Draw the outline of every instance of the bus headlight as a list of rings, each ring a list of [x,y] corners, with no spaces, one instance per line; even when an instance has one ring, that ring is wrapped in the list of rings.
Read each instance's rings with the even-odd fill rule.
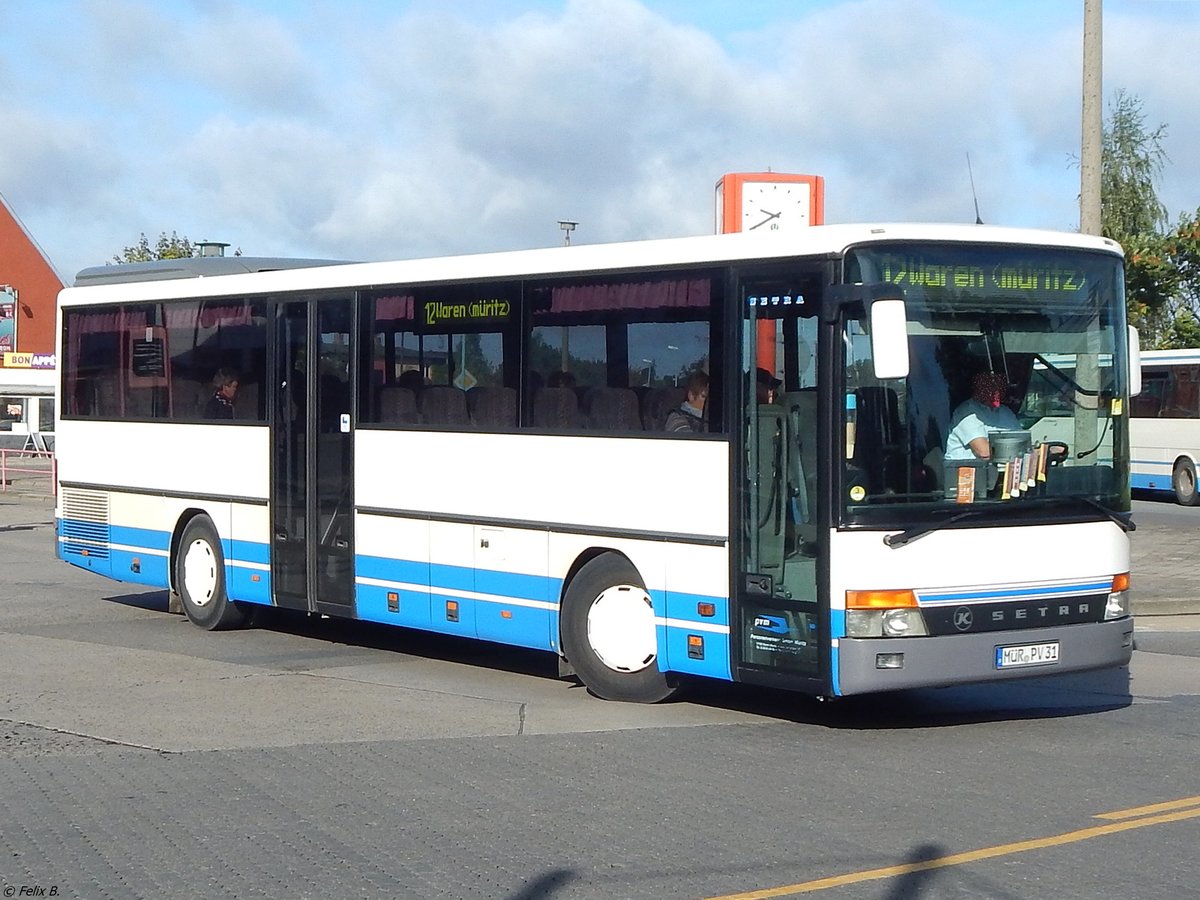
[[[848,637],[899,637],[928,635],[928,631],[912,590],[887,590],[883,591],[846,591],[846,632]]]
[[[1122,573],[1114,576],[1112,588],[1105,607],[1104,617],[1106,621],[1125,617],[1130,615],[1130,573]]]
[[[882,632],[885,637],[922,636],[928,634],[923,617],[919,609],[892,609],[884,612],[882,618]]]

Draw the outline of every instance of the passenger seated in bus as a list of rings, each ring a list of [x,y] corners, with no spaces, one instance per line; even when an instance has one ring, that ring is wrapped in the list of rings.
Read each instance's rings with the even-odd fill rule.
[[[972,396],[958,407],[953,415],[944,458],[948,460],[979,459],[991,459],[989,433],[996,431],[1020,431],[1021,427],[1017,417],[1005,403],[1007,391],[1007,379],[1003,374],[986,371],[975,374],[972,384],[973,391]]]
[[[236,416],[234,406],[239,386],[239,375],[231,369],[221,368],[215,374],[212,382],[214,390],[204,409],[204,417],[210,419],[232,419]]]
[[[773,376],[767,369],[759,367],[756,371],[756,388],[757,402],[761,405],[775,403],[779,389],[782,384],[781,380]]]
[[[547,382],[547,386],[553,388],[569,388],[574,390],[576,386],[576,381],[575,376],[571,372],[563,370],[559,370],[551,373],[548,378]]]
[[[668,414],[664,423],[664,432],[685,432],[698,433],[707,431],[707,422],[704,417],[709,387],[709,376],[704,371],[696,370],[689,375],[686,384],[686,399]]]
[[[407,369],[401,373],[397,379],[396,384],[401,387],[410,389],[416,396],[425,385],[425,380],[420,370],[416,369]]]

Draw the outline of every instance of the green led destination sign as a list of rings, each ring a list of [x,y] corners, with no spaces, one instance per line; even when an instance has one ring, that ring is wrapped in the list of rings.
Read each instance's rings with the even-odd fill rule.
[[[424,324],[426,328],[449,327],[457,325],[470,325],[491,322],[503,322],[509,318],[511,311],[511,301],[501,298],[471,300],[466,302],[450,302],[439,300],[429,300],[424,303]]]
[[[1052,263],[1043,264],[1019,261],[1007,262],[986,266],[966,262],[946,263],[932,262],[921,256],[900,256],[886,255],[879,258],[878,263],[881,280],[901,287],[946,288],[995,291],[1069,293],[1079,293],[1087,288],[1087,274],[1082,267]]]

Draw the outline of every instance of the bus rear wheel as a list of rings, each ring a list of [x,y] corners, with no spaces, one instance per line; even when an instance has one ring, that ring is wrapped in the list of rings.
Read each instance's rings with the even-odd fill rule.
[[[226,593],[223,555],[219,539],[211,522],[206,516],[200,515],[191,519],[184,528],[175,559],[175,585],[187,617],[193,623],[207,630],[235,628],[245,623],[246,616],[238,606],[229,600]]]
[[[1189,506],[1194,506],[1200,503],[1200,496],[1197,489],[1197,479],[1195,467],[1191,460],[1182,459],[1176,462],[1173,472],[1172,482],[1176,499],[1180,505]]]
[[[563,601],[562,622],[562,646],[567,659],[590,692],[603,699],[629,702],[652,703],[663,701],[677,693],[679,686],[677,678],[658,669],[655,615],[651,600],[637,571],[627,559],[615,553],[606,553],[585,564],[572,580]]]

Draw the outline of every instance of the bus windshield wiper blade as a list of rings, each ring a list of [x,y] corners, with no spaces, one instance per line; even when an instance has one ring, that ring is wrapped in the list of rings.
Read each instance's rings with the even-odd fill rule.
[[[985,512],[1004,513],[1035,508],[1032,504],[1020,502],[995,506],[991,505],[980,506],[965,510],[939,522],[932,522],[906,530],[894,535],[886,535],[882,538],[885,545],[894,549],[905,545],[925,535],[949,526],[965,519],[984,514]],[[1092,498],[1081,496],[1069,497],[1041,498],[1041,504],[1057,502],[1066,499],[1076,500],[1095,509],[1120,526],[1124,531],[1129,532],[1136,530],[1136,525],[1129,516],[1112,510]]]
[[[885,535],[882,540],[886,546],[894,549],[905,545],[927,534],[944,528],[963,520],[983,515],[987,513],[1007,513],[1027,507],[1023,504],[1006,503],[1002,505],[979,505],[955,514],[942,521],[932,522],[909,529],[894,535]]]
[[[943,521],[929,523],[906,530],[894,535],[884,535],[883,540],[885,545],[894,549],[907,544],[927,534],[945,527],[967,518],[980,514],[981,509],[969,509],[952,516]]]
[[[1070,498],[1086,504],[1094,508],[1102,513],[1108,518],[1117,524],[1127,533],[1136,530],[1136,525],[1132,520],[1132,513],[1127,514],[1123,514],[1110,509],[1098,501],[1092,498],[1084,496],[1077,496]]]

